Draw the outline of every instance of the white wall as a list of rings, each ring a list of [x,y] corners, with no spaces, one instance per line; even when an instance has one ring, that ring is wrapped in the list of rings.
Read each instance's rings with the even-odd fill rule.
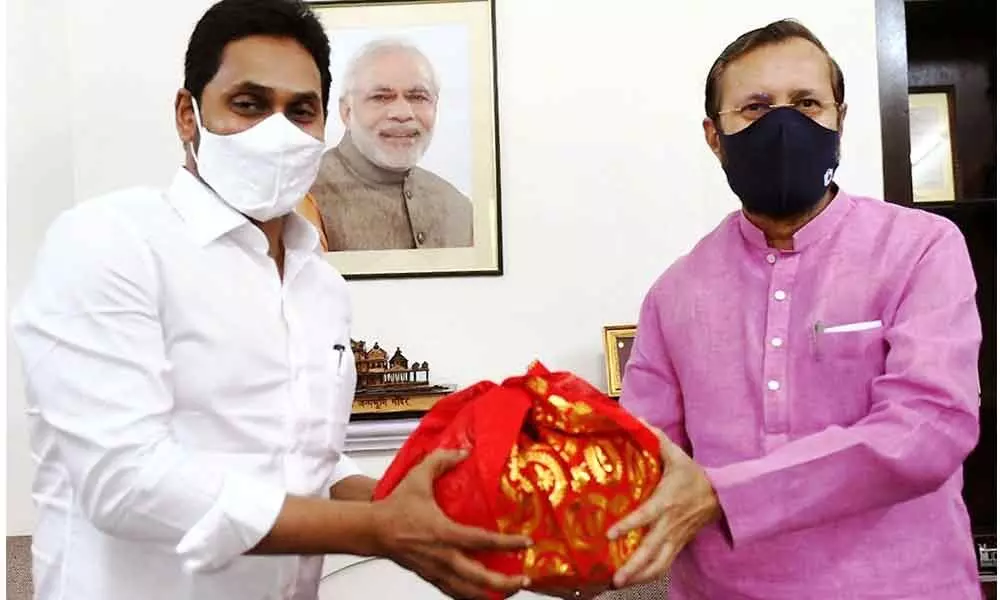
[[[74,182],[71,116],[74,108],[74,100],[68,88],[70,65],[64,0],[18,0],[7,3],[7,54],[8,58],[7,109],[7,244],[8,306],[27,281],[33,258],[45,229],[56,214],[74,203]],[[12,535],[28,532],[33,525],[34,515],[30,497],[32,471],[24,414],[23,378],[17,354],[8,340],[7,389],[7,534]]]
[[[799,18],[824,41],[845,70],[849,110],[838,182],[851,191],[878,196],[882,190],[873,0],[842,0],[833,11],[827,4],[780,0],[765,3],[717,2],[502,0],[497,5],[501,128],[503,240],[506,273],[503,277],[352,282],[357,337],[403,347],[411,357],[430,361],[434,379],[459,385],[518,373],[536,356],[553,368],[571,370],[603,387],[601,328],[605,323],[634,322],[641,298],[655,276],[737,205],[715,160],[703,142],[701,128],[704,78],[709,66],[728,41],[748,29],[787,15]],[[206,0],[176,0],[165,2],[10,0],[21,27],[12,38],[11,77],[36,93],[12,92],[11,125],[10,293],[19,293],[44,223],[67,204],[126,185],[167,182],[182,158],[172,124],[172,97],[182,81],[183,51],[193,23],[210,3]],[[8,534],[26,531],[32,521],[28,496],[31,468],[24,435],[20,380],[12,376],[8,390],[10,472]]]

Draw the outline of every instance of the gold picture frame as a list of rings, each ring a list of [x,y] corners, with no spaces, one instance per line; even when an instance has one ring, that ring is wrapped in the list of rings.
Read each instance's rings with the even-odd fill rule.
[[[951,89],[938,87],[920,88],[911,88],[908,96],[911,145],[911,157],[912,189],[914,202],[936,202],[956,200],[956,179],[953,116],[953,94]]]
[[[608,390],[608,395],[613,398],[617,398],[621,395],[624,370],[630,355],[637,328],[635,324],[622,324],[620,325],[608,325],[603,328],[606,370]]]

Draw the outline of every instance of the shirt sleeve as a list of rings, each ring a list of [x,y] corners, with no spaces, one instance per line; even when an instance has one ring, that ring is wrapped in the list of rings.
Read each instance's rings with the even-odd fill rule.
[[[190,570],[209,570],[221,567],[257,544],[271,529],[284,503],[285,491],[247,474],[228,470],[208,457],[181,446],[171,437],[169,420],[175,404],[165,376],[172,366],[166,358],[154,258],[145,242],[108,212],[81,205],[59,218],[49,230],[40,252],[34,276],[15,313],[11,331],[25,366],[28,404],[40,420],[39,433],[52,442],[53,450],[42,460],[55,460],[66,473],[79,507],[94,526],[111,536],[173,546]]]
[[[889,347],[884,374],[875,378],[870,386],[872,407],[868,415],[849,427],[832,426],[820,432],[793,441],[760,458],[706,470],[716,490],[735,546],[777,534],[798,530],[913,499],[937,489],[960,472],[961,466],[978,439],[978,354],[982,334],[975,299],[975,280],[965,243],[957,229],[951,227],[933,241],[908,278],[893,319],[887,324],[886,339]],[[836,402],[836,390],[831,390],[831,401]]]
[[[331,477],[326,489],[330,489],[341,481],[351,476],[364,475],[364,472],[360,468],[355,461],[345,454],[341,454],[335,466]]]
[[[690,443],[685,432],[682,395],[665,343],[659,314],[653,289],[645,298],[641,308],[635,337],[630,355],[624,371],[620,404],[631,413],[646,420],[649,424],[660,429],[678,446],[690,451]]]

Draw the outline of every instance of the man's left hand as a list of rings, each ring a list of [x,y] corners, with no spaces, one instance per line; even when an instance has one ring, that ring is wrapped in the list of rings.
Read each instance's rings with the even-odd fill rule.
[[[635,511],[613,526],[608,533],[613,540],[631,530],[651,525],[646,537],[627,562],[614,576],[614,586],[619,588],[655,580],[666,573],[677,554],[704,526],[719,519],[722,513],[718,498],[703,469],[660,430],[647,425],[659,438],[663,463],[663,473],[659,484],[651,497]]]

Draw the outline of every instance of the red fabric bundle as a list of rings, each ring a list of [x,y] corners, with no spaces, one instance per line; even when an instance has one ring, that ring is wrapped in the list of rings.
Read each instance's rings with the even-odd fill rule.
[[[470,457],[435,481],[435,497],[444,512],[457,522],[499,532],[528,535],[535,546],[520,552],[483,553],[473,556],[489,568],[502,573],[528,575],[537,591],[606,585],[640,543],[645,531],[634,531],[614,541],[607,539],[607,529],[646,500],[658,483],[662,467],[657,438],[644,425],[587,382],[566,372],[549,372],[536,362],[524,376],[511,377],[499,385],[485,381],[442,398],[424,418],[400,451],[375,490],[375,500],[388,496],[410,470],[436,449],[470,449]]]

